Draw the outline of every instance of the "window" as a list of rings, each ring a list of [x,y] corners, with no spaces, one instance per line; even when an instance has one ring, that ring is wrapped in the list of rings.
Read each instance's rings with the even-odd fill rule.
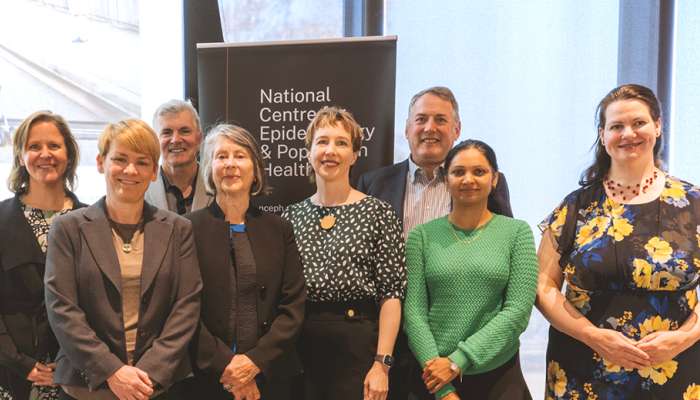
[[[225,42],[239,42],[281,40],[302,39],[317,39],[343,36],[343,0],[334,0],[328,1],[314,0],[219,0],[219,5]]]
[[[507,177],[515,216],[529,222],[538,238],[537,224],[571,191],[577,188],[578,176],[592,158],[589,150],[596,136],[593,119],[596,104],[617,82],[618,2],[587,3],[585,7],[576,2],[533,1],[529,2],[455,1],[432,2],[387,0],[385,34],[398,35],[395,156],[397,161],[406,158],[409,151],[403,135],[408,104],[412,95],[422,89],[436,85],[448,86],[454,91],[460,106],[462,125],[461,139],[474,138],[484,140],[495,149],[501,169]],[[525,376],[535,398],[544,392],[545,349],[548,324],[536,310],[532,315],[529,328],[522,338],[521,355]]]
[[[700,158],[698,154],[700,147],[700,129],[694,117],[700,114],[700,76],[697,72],[697,64],[700,60],[700,49],[698,45],[700,41],[700,2],[676,2],[675,18],[676,30],[674,45],[675,60],[674,71],[673,100],[671,107],[671,115],[665,118],[671,121],[669,169],[672,174],[697,185],[700,184]]]

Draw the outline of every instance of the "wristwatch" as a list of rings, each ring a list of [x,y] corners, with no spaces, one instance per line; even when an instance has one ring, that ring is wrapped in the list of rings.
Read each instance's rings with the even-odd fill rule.
[[[394,364],[394,357],[391,355],[384,355],[379,354],[375,355],[374,360],[381,363],[389,368]]]

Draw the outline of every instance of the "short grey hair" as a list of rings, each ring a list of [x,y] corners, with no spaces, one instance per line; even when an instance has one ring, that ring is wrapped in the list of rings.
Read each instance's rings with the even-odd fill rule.
[[[201,125],[200,118],[197,111],[189,100],[185,101],[176,99],[172,99],[160,105],[156,110],[153,117],[153,127],[158,133],[160,130],[158,119],[166,115],[173,115],[178,114],[184,111],[189,111],[195,123],[195,128],[201,132]]]
[[[212,164],[217,141],[222,137],[246,149],[251,157],[254,167],[254,181],[249,195],[254,196],[265,194],[269,194],[270,189],[267,185],[267,181],[265,167],[265,163],[258,145],[254,137],[245,129],[239,126],[231,124],[220,124],[213,127],[208,133],[206,137],[201,155],[203,160],[204,182],[207,192],[216,195],[216,190],[212,174]]]
[[[453,93],[449,88],[440,86],[435,86],[420,91],[413,96],[409,104],[408,111],[408,115],[410,119],[412,109],[416,102],[423,96],[427,94],[430,94],[449,102],[452,106],[453,110],[453,117],[458,124],[460,122],[459,111],[459,106],[457,101]]]

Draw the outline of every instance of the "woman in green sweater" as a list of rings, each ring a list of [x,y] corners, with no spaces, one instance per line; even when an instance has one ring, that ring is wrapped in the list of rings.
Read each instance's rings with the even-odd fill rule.
[[[531,399],[520,368],[518,353],[520,334],[526,329],[534,301],[538,268],[532,232],[527,223],[493,213],[487,208],[488,199],[499,178],[495,154],[487,144],[477,140],[468,140],[460,143],[448,153],[445,163],[447,184],[452,200],[452,209],[449,215],[418,226],[410,232],[407,243],[408,289],[404,306],[405,328],[411,349],[423,368],[421,390],[425,399],[437,398],[445,400],[468,399]]]

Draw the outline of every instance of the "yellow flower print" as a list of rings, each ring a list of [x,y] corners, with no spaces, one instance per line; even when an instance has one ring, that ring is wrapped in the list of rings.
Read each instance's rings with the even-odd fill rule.
[[[694,266],[698,269],[700,269],[700,259],[696,258],[693,259]]]
[[[589,206],[584,210],[583,214],[587,214],[586,215],[590,213],[598,207],[598,202],[596,201],[592,201]]]
[[[621,204],[616,204],[611,198],[607,198],[603,205],[603,209],[605,213],[613,218],[617,218],[621,217],[625,210],[624,206]]]
[[[659,385],[663,385],[667,382],[669,378],[672,378],[676,371],[678,366],[677,362],[673,360],[671,360],[652,366],[642,368],[638,370],[638,374],[644,378],[650,378],[655,383]]]
[[[697,293],[696,289],[693,289],[686,291],[685,296],[687,300],[689,309],[693,311],[696,306],[698,301]]]
[[[670,330],[671,326],[671,319],[664,319],[657,315],[646,319],[639,325],[640,329],[640,339],[654,332],[661,331],[666,331]]]
[[[647,243],[644,247],[654,262],[660,263],[664,263],[670,259],[673,250],[670,244],[662,239],[658,237],[652,237]]]
[[[603,361],[606,372],[613,373],[621,372],[622,368],[620,365],[614,364],[604,359]]]
[[[566,374],[564,370],[560,368],[559,363],[555,361],[550,361],[547,370],[547,379],[548,389],[555,394],[554,395],[558,397],[563,396],[566,390],[567,380]]]
[[[610,227],[607,232],[608,235],[614,237],[615,241],[621,241],[633,231],[633,227],[626,218],[613,218],[612,223]]]
[[[683,400],[700,400],[700,386],[694,383],[690,385],[689,385],[683,395]]]
[[[675,200],[680,200],[686,198],[686,192],[683,185],[680,181],[672,180],[667,180],[668,186],[662,191],[661,195],[661,199],[664,200],[668,199]]]
[[[610,221],[609,217],[602,216],[598,216],[588,221],[580,230],[576,240],[577,245],[580,247],[598,239],[603,236]]]
[[[560,209],[554,211],[555,220],[551,223],[549,227],[556,238],[561,235],[561,229],[565,222],[568,210],[568,206],[565,206]]]
[[[683,259],[679,259],[675,262],[677,262],[677,267],[682,271],[687,271],[688,267],[688,266],[687,262]]]
[[[677,277],[671,273],[667,271],[660,271],[652,275],[651,289],[658,290],[673,290],[677,289],[681,285]]]
[[[571,284],[567,284],[566,296],[567,300],[583,314],[586,314],[590,309],[589,303],[590,301],[590,297],[587,291],[576,288],[574,288]]]
[[[640,259],[634,259],[633,262],[634,269],[632,275],[633,275],[633,279],[637,287],[642,288],[650,288],[651,286],[652,266],[646,260]]]

